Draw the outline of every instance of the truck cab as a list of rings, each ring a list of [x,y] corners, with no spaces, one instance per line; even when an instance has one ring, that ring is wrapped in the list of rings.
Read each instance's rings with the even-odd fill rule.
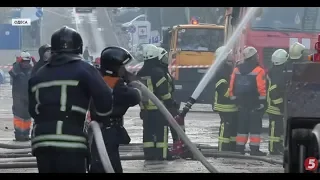
[[[216,49],[224,44],[224,26],[220,26],[213,24],[199,24],[193,22],[192,24],[173,26],[175,27],[165,30],[164,33],[162,47],[168,51],[169,55],[169,72],[175,80],[175,99],[179,102],[185,102],[191,95],[208,68],[214,63]],[[213,102],[214,87],[212,82],[204,91],[197,101],[197,103],[210,104]]]

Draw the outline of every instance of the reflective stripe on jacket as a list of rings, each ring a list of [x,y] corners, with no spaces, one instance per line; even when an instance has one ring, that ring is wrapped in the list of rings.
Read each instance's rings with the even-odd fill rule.
[[[168,90],[170,85],[167,80],[166,77],[163,77],[155,83],[154,83],[153,83],[150,76],[143,76],[145,77],[141,77],[141,79],[142,83],[146,85],[149,90],[154,93],[155,93],[155,89],[159,87],[164,84],[167,84]],[[140,105],[141,105],[141,109],[150,110],[157,110],[158,108],[150,99],[146,97],[142,97],[142,101]],[[161,95],[158,98],[162,101],[164,101],[172,98],[171,92],[168,92],[168,93]],[[155,84],[155,88],[154,85],[154,84]]]
[[[214,109],[215,111],[224,112],[236,112],[237,110],[237,109],[236,105],[231,103],[229,94],[228,83],[226,79],[221,79],[215,83],[215,92]]]
[[[49,133],[51,134],[43,133],[41,132],[46,131],[43,126],[41,129],[41,124],[35,124],[33,129],[31,142],[32,150],[33,151],[34,151],[39,148],[48,147],[64,148],[71,149],[82,149],[86,151],[88,148],[87,140],[84,136],[76,135],[64,134],[63,131],[63,121],[57,121],[56,124],[55,129],[55,133]],[[53,127],[49,128],[53,130]],[[79,130],[81,130],[80,127]]]
[[[272,79],[268,78],[269,84],[267,98],[268,107],[266,111],[268,113],[276,115],[282,115],[282,114],[279,107],[277,106],[282,105],[283,105],[283,98],[281,97],[274,99],[272,99],[271,93],[272,95],[273,91],[276,91],[277,89],[277,84],[272,84],[271,80]]]

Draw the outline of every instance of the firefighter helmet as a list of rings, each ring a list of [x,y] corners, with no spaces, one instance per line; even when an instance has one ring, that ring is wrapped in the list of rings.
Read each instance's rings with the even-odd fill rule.
[[[302,44],[298,42],[296,42],[290,46],[289,50],[289,54],[291,59],[300,59],[302,57],[303,53],[304,49],[305,51],[305,46]]]
[[[83,41],[81,35],[75,30],[69,27],[65,26],[59,29],[60,30],[55,31],[51,37],[51,51],[54,53],[69,53],[82,54],[83,50]]]
[[[257,54],[257,50],[253,47],[251,46],[246,47],[243,51],[243,55],[245,60],[250,58],[256,54]]]
[[[289,57],[289,54],[283,49],[279,49],[277,50],[272,54],[272,58],[271,60],[274,65],[280,65],[285,63]]]
[[[121,47],[111,46],[112,47],[108,47],[103,50],[102,50],[100,58],[100,71],[103,75],[118,76],[118,74],[120,67],[129,63],[133,58],[131,54],[125,49]]]
[[[218,57],[221,53],[222,52],[227,48],[224,46],[220,46],[222,47],[217,48],[215,52],[215,56]]]
[[[158,47],[159,51],[159,53],[158,57],[161,63],[168,65],[168,52],[163,48],[162,47]]]
[[[217,48],[215,52],[215,56],[216,58],[224,51],[226,51],[226,46],[222,46],[218,48]],[[230,51],[225,52],[225,55],[224,59],[228,57],[228,55],[232,53],[232,50],[228,50]]]
[[[32,59],[32,58],[29,52],[26,51],[22,51],[20,55],[21,59],[21,61],[31,61]]]
[[[148,44],[144,46],[143,51],[143,57],[144,61],[152,59],[160,57],[159,56],[159,51],[158,47],[152,44]]]

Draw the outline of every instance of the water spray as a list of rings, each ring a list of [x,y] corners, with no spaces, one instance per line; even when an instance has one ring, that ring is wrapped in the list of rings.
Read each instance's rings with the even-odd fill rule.
[[[218,55],[215,61],[201,80],[200,82],[193,93],[189,98],[182,111],[176,118],[178,120],[184,118],[198,98],[201,94],[204,89],[208,84],[214,76],[218,69],[222,64],[223,63],[225,54],[230,50],[235,43],[238,38],[249,21],[257,11],[260,7],[250,7],[247,12],[243,19],[239,24],[234,32],[228,41],[225,46],[226,48],[222,51]]]

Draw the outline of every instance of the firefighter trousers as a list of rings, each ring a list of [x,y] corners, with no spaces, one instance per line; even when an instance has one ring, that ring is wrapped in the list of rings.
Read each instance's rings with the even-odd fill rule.
[[[283,116],[281,115],[268,114],[269,118],[269,147],[268,145],[269,151],[272,155],[273,153],[278,154],[283,152],[283,137],[284,129],[283,120]]]
[[[170,129],[171,135],[174,143],[175,142],[180,139],[179,138],[179,137],[176,131],[177,130],[173,130],[175,129],[170,125],[169,127]],[[168,108],[169,110],[169,111],[173,117],[177,116],[178,114],[178,109],[171,108],[173,109]]]
[[[143,144],[144,156],[145,160],[166,160],[168,155],[168,124],[166,120],[163,118],[165,118],[159,110],[147,110],[149,111],[144,111],[143,120]]]
[[[236,141],[235,143],[237,132],[237,116],[238,116],[237,112],[219,112],[220,119],[221,119],[220,123],[218,141],[218,150],[221,151],[235,151],[236,149]]]
[[[261,139],[260,134],[261,134],[262,126],[262,118],[264,111],[257,111],[253,109],[247,108],[239,108],[238,116],[237,133],[236,141],[237,147],[236,147],[238,152],[244,152],[245,146],[248,140],[249,135],[250,133],[250,143],[249,143],[251,152],[252,151],[259,151]]]
[[[83,153],[76,152],[70,149],[62,150],[60,150],[56,148],[49,148],[43,149],[45,148],[41,149],[38,149],[35,155],[36,157],[38,169],[39,173],[86,173],[86,164],[87,154]]]
[[[116,173],[123,173],[123,172],[119,151],[119,145],[122,144],[129,144],[130,140],[126,139],[129,138],[129,137],[126,130],[122,127],[102,127],[101,129],[104,140],[105,145],[110,161],[115,172]],[[95,140],[93,138],[91,145],[90,144],[91,156],[91,164],[89,172],[92,173],[105,173],[105,171],[101,162]]]

